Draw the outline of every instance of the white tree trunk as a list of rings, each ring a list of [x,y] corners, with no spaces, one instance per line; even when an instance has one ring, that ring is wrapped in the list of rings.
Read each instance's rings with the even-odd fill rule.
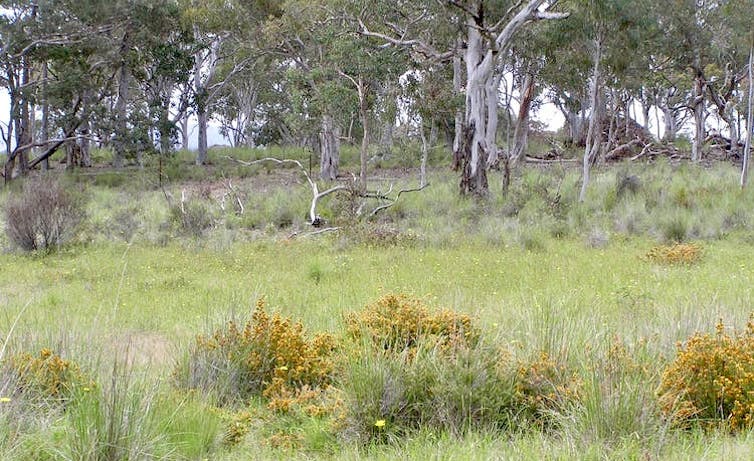
[[[601,71],[602,43],[601,39],[596,39],[593,60],[592,78],[590,91],[591,111],[584,155],[583,160],[582,185],[579,197],[580,202],[585,201],[587,188],[589,183],[591,163],[599,151],[601,141],[600,110],[599,93],[600,89]]]
[[[459,154],[462,146],[463,128],[464,115],[463,111],[460,107],[456,109],[454,120],[454,129],[453,152],[454,153],[453,166],[454,170],[460,169],[461,165]],[[462,76],[461,56],[454,56],[453,61],[453,84],[454,96],[461,94]]]
[[[704,86],[703,78],[698,66],[700,65],[697,58],[694,66],[696,73],[694,81],[694,97],[692,105],[693,109],[694,127],[694,137],[692,141],[692,161],[695,162],[702,160],[702,149],[705,137],[705,109]]]
[[[745,137],[745,143],[741,179],[740,184],[743,189],[746,186],[748,178],[748,173],[750,158],[750,154],[752,134],[752,130],[754,122],[754,113],[752,109],[754,94],[754,43],[750,46],[750,51],[748,67],[748,81],[749,87],[748,91],[747,114],[747,121]]]

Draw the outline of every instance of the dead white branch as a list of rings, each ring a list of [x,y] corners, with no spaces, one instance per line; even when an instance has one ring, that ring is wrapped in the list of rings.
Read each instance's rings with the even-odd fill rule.
[[[375,216],[380,212],[385,210],[395,205],[398,201],[401,195],[405,193],[418,192],[423,190],[427,188],[431,184],[427,183],[417,188],[399,190],[395,198],[391,199],[385,196],[380,197],[390,200],[390,202],[386,204],[381,205],[375,208],[370,214],[370,216]],[[392,184],[391,189],[392,191]]]
[[[346,185],[336,185],[320,193],[318,184],[312,179],[307,170],[298,160],[292,159],[280,159],[269,157],[264,158],[249,162],[240,160],[227,156],[225,157],[230,160],[246,166],[252,166],[264,163],[274,163],[280,165],[284,165],[289,164],[297,166],[311,187],[312,193],[312,199],[309,212],[310,224],[316,227],[320,226],[322,222],[321,218],[316,213],[316,207],[320,199],[336,192],[350,190]]]

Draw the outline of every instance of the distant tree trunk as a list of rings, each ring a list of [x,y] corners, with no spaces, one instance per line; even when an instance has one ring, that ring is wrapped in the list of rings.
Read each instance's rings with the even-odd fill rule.
[[[692,161],[697,162],[702,159],[702,150],[705,137],[705,108],[704,85],[704,79],[700,67],[699,57],[695,58],[694,70],[695,74],[694,83],[694,92],[692,105],[694,118],[694,138],[692,144]]]
[[[22,66],[21,85],[22,91],[20,101],[20,112],[19,125],[16,131],[17,136],[16,143],[17,155],[19,163],[18,167],[21,174],[24,175],[28,172],[29,156],[31,149],[30,147],[24,147],[32,144],[32,130],[31,121],[30,98],[22,92],[28,90],[31,80],[31,64],[29,56],[25,56],[22,60]],[[37,7],[34,7],[33,13],[34,15]]]
[[[320,177],[325,180],[335,180],[338,174],[339,160],[339,130],[334,121],[331,115],[326,114],[322,116],[322,123],[319,137],[320,155]]]
[[[388,156],[392,154],[395,120],[395,97],[392,91],[393,83],[389,81],[379,86],[378,91],[378,101],[380,101],[379,122],[380,122],[379,145],[378,149],[380,154]]]
[[[90,140],[91,130],[90,118],[91,110],[91,105],[90,107],[92,96],[90,90],[86,90],[82,96],[84,110],[82,115],[83,119],[79,129],[80,135],[78,138],[78,144],[80,151],[80,166],[87,167],[92,167],[91,154],[91,144]]]
[[[188,133],[189,125],[189,116],[187,112],[180,118],[181,128],[181,146],[183,150],[188,151],[189,149],[189,131]]]
[[[198,137],[197,156],[195,161],[196,165],[203,165],[207,163],[208,149],[208,138],[207,131],[208,127],[207,100],[207,93],[202,83],[201,74],[201,68],[204,61],[201,51],[196,53],[195,57],[194,80],[194,84],[196,95],[196,108]]]
[[[454,121],[454,138],[452,148],[454,154],[453,155],[452,169],[457,172],[461,167],[461,160],[458,154],[460,154],[463,135],[463,121],[464,117],[462,108],[458,107],[455,112]],[[461,56],[453,56],[453,84],[454,96],[461,94],[462,76]]]
[[[367,167],[370,131],[369,118],[369,110],[367,98],[367,85],[360,75],[357,82],[357,88],[359,100],[359,115],[363,130],[362,140],[360,152],[360,187],[362,191],[366,191],[367,187]]]
[[[126,153],[128,135],[127,122],[128,118],[127,107],[129,95],[130,75],[130,71],[127,63],[124,59],[121,65],[118,82],[118,95],[115,107],[116,131],[114,146],[113,166],[116,168],[122,168]],[[123,49],[126,49],[127,37],[124,41]]]
[[[499,152],[497,146],[497,141],[499,88],[501,80],[503,76],[502,71],[492,77],[485,85],[485,94],[487,109],[486,145],[488,150],[487,163],[488,166],[497,165],[499,162]]]
[[[422,153],[420,169],[420,187],[426,187],[426,172],[428,160],[429,151],[429,147],[427,138],[425,132],[424,122],[424,118],[422,116],[420,124],[420,133],[422,145]],[[431,126],[435,126],[435,122],[433,118],[430,122]]]
[[[4,180],[6,184],[12,180],[15,167],[17,150],[13,148],[13,143],[15,131],[15,127],[19,124],[18,119],[20,115],[19,106],[19,97],[16,85],[17,79],[16,71],[10,67],[7,71],[7,77],[9,96],[9,117],[8,130],[6,140],[7,158],[4,167]]]
[[[673,110],[665,104],[661,109],[663,113],[664,123],[664,132],[662,140],[666,143],[671,143],[675,142],[677,135],[677,126],[675,114]]]
[[[520,107],[514,134],[514,146],[510,156],[511,166],[513,168],[520,158],[526,155],[526,151],[528,144],[529,122],[530,118],[531,106],[534,99],[536,86],[533,74],[527,71],[522,86],[522,94]]]
[[[522,89],[521,102],[514,133],[513,143],[513,147],[507,155],[505,161],[503,176],[503,192],[507,193],[511,180],[510,176],[515,169],[521,157],[525,157],[528,145],[528,140],[530,113],[531,106],[535,95],[535,83],[533,74],[530,72],[526,72],[522,84]]]
[[[43,143],[42,150],[46,150],[47,142],[49,139],[49,103],[47,93],[48,65],[46,61],[42,68],[42,95],[43,99],[42,106],[41,135]],[[49,158],[44,158],[41,165],[42,170],[49,170]]]
[[[748,178],[748,172],[751,153],[751,147],[752,131],[754,123],[754,113],[752,109],[754,94],[754,36],[752,36],[752,43],[750,47],[750,50],[748,66],[748,86],[747,117],[747,121],[745,137],[745,143],[743,161],[742,172],[740,184],[743,189],[746,186]]]
[[[583,161],[582,185],[579,197],[580,202],[585,201],[589,179],[591,164],[593,160],[597,155],[599,151],[601,140],[602,129],[599,125],[601,119],[599,95],[601,75],[602,43],[601,36],[595,42],[595,48],[593,58],[593,63],[592,78],[590,92],[590,100],[591,112]]]

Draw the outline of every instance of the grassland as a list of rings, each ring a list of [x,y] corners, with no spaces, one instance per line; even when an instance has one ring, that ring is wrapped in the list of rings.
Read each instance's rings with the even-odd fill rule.
[[[167,190],[171,204],[149,172],[134,172],[129,181],[113,180],[110,172],[67,179],[89,196],[86,227],[77,241],[53,253],[24,254],[12,250],[0,255],[0,329],[7,345],[3,358],[48,347],[74,361],[98,382],[103,401],[76,403],[72,409],[28,412],[0,403],[0,449],[3,459],[312,459],[745,459],[754,447],[751,432],[732,434],[723,429],[677,429],[657,411],[656,394],[664,368],[676,355],[676,344],[697,331],[713,332],[717,321],[742,329],[752,312],[754,281],[754,192],[737,190],[734,168],[723,164],[710,168],[667,164],[618,166],[598,174],[587,203],[577,204],[578,172],[557,167],[525,170],[505,197],[498,193],[484,203],[455,196],[455,178],[443,169],[433,170],[428,190],[406,197],[371,222],[348,213],[351,203],[336,196],[322,204],[321,214],[341,232],[305,237],[308,191],[292,171],[225,170],[218,155],[216,169],[208,176],[184,178],[180,161]],[[526,362],[545,352],[576,373],[584,389],[582,398],[552,412],[555,423],[549,430],[524,425],[499,431],[471,427],[459,434],[422,429],[384,443],[357,444],[317,419],[277,417],[265,409],[264,401],[251,400],[243,408],[217,409],[199,393],[175,389],[172,372],[199,333],[207,333],[230,319],[247,318],[257,298],[264,297],[271,308],[301,321],[309,331],[344,335],[344,316],[389,293],[407,293],[423,298],[429,306],[470,314],[487,340]],[[694,241],[702,247],[702,258],[694,264],[665,265],[646,258],[652,247],[672,241]],[[617,343],[638,369],[615,378],[599,366],[608,362]],[[246,206],[242,216],[218,205],[225,191],[223,176],[232,177]],[[206,220],[196,227],[176,219],[174,209],[182,191]],[[233,419],[240,411],[249,411],[248,431],[234,447],[221,443]],[[412,172],[394,168],[380,171],[373,183],[386,191],[390,182],[413,183]],[[296,448],[273,448],[270,426],[298,436]],[[125,445],[124,451],[102,450],[102,446]]]

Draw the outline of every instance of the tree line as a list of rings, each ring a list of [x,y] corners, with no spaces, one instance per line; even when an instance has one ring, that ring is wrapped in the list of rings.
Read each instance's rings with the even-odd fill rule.
[[[484,196],[490,191],[486,173],[493,167],[504,171],[504,189],[527,150],[531,112],[544,102],[552,102],[565,118],[566,143],[583,149],[582,200],[587,189],[591,166],[623,148],[657,149],[673,144],[682,125],[692,126],[690,160],[702,160],[712,119],[722,126],[726,155],[743,161],[741,185],[746,184],[752,125],[751,97],[754,1],[744,0],[369,0],[0,0],[0,82],[10,98],[8,123],[0,127],[6,149],[3,173],[6,182],[35,168],[48,168],[51,155],[64,151],[66,168],[91,166],[93,146],[112,152],[112,166],[143,165],[149,156],[170,156],[178,147],[188,149],[192,123],[196,119],[196,165],[207,163],[207,126],[212,118],[233,146],[279,145],[309,147],[319,156],[319,178],[333,181],[339,174],[340,143],[360,143],[359,186],[366,191],[368,159],[373,153],[390,154],[397,128],[414,132],[422,142],[425,167],[428,147],[443,142],[453,151],[453,168],[459,172],[461,193]],[[396,123],[398,113],[411,120],[399,128]]]

